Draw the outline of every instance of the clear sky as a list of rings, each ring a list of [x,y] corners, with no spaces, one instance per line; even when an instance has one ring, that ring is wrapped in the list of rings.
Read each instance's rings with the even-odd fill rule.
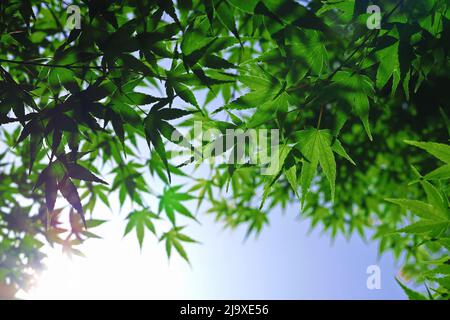
[[[49,250],[48,269],[44,271],[37,286],[28,293],[22,293],[21,297],[36,299],[55,298],[59,299],[72,298],[175,299],[402,299],[406,297],[393,279],[398,271],[391,256],[385,255],[378,261],[376,243],[365,244],[356,236],[348,241],[339,236],[332,245],[329,236],[315,231],[308,235],[309,221],[295,219],[297,209],[292,208],[284,213],[272,211],[270,226],[262,231],[258,239],[251,238],[244,242],[245,230],[224,230],[220,224],[214,222],[211,216],[199,215],[201,225],[191,225],[186,232],[191,236],[201,241],[201,245],[192,245],[187,248],[192,267],[176,255],[169,261],[165,255],[164,246],[148,233],[141,253],[134,233],[122,239],[124,211],[120,216],[100,208],[101,214],[111,221],[98,229],[100,234],[104,240],[90,240],[82,246],[87,258],[69,258],[62,256],[59,249]],[[366,288],[367,266],[377,263],[381,269],[381,290],[370,290]]]

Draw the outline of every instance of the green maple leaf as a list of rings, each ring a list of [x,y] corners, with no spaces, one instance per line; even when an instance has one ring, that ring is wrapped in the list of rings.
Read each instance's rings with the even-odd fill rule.
[[[332,202],[334,201],[336,173],[336,163],[331,145],[332,137],[329,130],[308,129],[298,132],[299,143],[298,144],[300,150],[306,159],[303,163],[300,179],[301,180],[302,196],[302,205],[303,205],[310,187],[319,163],[330,185]]]
[[[171,230],[165,233],[161,236],[160,241],[165,240],[165,244],[167,256],[169,257],[171,256],[172,248],[174,247],[181,257],[189,263],[189,260],[186,252],[181,242],[192,243],[198,243],[197,241],[184,234],[181,233],[184,227],[173,227]]]
[[[164,191],[160,198],[158,213],[164,211],[171,222],[175,226],[175,213],[179,213],[185,216],[197,221],[195,217],[181,202],[194,199],[196,198],[186,193],[179,192],[182,186],[181,185],[177,186],[167,187]]]
[[[374,91],[372,81],[366,76],[355,73],[351,73],[347,71],[340,71],[334,74],[332,88],[335,88],[335,93],[340,101],[351,107],[353,111],[361,120],[368,136],[372,141],[372,137],[369,122],[369,97],[373,97]]]
[[[170,171],[172,171],[169,165],[164,144],[162,137],[163,136],[169,141],[189,147],[191,146],[184,140],[186,139],[175,140],[175,137],[183,137],[168,121],[182,117],[191,113],[191,112],[184,110],[172,108],[167,108],[159,109],[154,107],[148,114],[144,121],[145,134],[149,148],[152,144],[154,148],[161,159],[166,169],[170,183],[171,179]]]
[[[376,78],[376,82],[377,88],[382,89],[393,76],[392,90],[391,94],[393,95],[396,90],[400,80],[400,64],[398,54],[399,42],[397,42],[392,45],[377,52],[377,57],[380,62],[377,72]]]
[[[149,230],[156,235],[155,227],[152,220],[159,219],[159,216],[146,209],[142,209],[144,210],[139,210],[131,212],[127,217],[128,222],[126,226],[124,236],[130,233],[134,229],[136,230],[136,234],[139,244],[140,248],[142,248],[144,238],[145,234],[145,229]]]

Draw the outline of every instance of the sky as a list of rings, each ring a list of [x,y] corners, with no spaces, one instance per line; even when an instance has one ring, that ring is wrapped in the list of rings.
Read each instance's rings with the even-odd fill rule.
[[[21,292],[19,297],[27,299],[405,299],[404,293],[394,280],[399,268],[388,253],[378,260],[376,243],[365,244],[357,235],[349,241],[339,236],[332,244],[329,236],[316,231],[308,234],[309,222],[298,218],[298,209],[291,207],[283,213],[276,210],[271,213],[270,227],[264,228],[258,239],[250,238],[244,242],[245,229],[226,230],[209,215],[199,215],[200,225],[190,225],[185,232],[202,243],[187,246],[191,266],[175,255],[168,261],[163,244],[148,232],[141,252],[134,233],[123,239],[124,219],[125,215],[108,212],[102,209],[100,216],[108,217],[109,221],[96,231],[105,239],[86,241],[82,248],[86,258],[75,257],[71,259],[61,254],[60,249],[45,248],[48,254],[47,270],[42,273],[36,287],[27,292]],[[366,270],[369,265],[378,265],[381,270],[381,290],[368,290],[366,283],[368,276]]]

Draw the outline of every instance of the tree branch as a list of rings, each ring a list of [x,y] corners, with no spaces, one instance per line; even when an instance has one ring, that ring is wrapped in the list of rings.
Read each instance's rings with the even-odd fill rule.
[[[97,66],[77,65],[72,65],[66,64],[68,65],[49,64],[32,61],[21,61],[6,59],[0,59],[0,62],[15,64],[24,65],[29,65],[46,67],[55,68],[77,69],[90,69],[103,70],[103,67]],[[116,67],[111,67],[114,68]]]

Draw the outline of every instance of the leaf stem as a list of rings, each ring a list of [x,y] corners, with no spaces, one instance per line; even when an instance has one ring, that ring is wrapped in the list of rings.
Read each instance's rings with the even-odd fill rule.
[[[320,110],[317,126],[318,131],[320,128],[322,118],[324,109],[323,105],[322,105]]]

